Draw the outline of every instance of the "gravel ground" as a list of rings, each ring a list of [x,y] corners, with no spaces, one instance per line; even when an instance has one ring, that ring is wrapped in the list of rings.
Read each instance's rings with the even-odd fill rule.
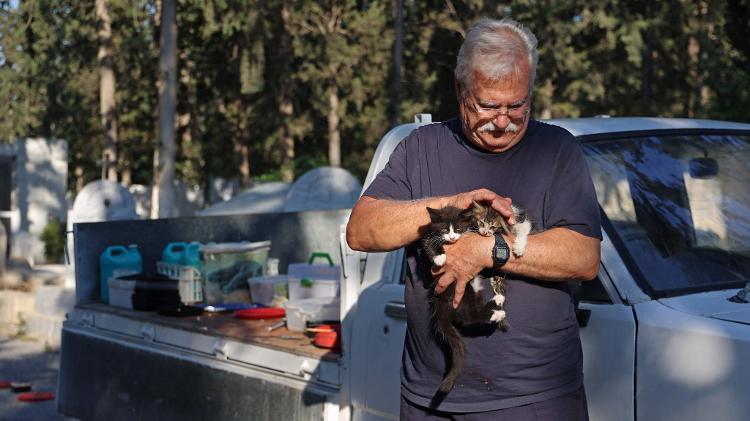
[[[44,344],[38,341],[19,338],[0,338],[0,380],[31,382],[34,391],[47,391],[56,393],[59,365],[59,352],[45,350]],[[62,420],[75,421],[75,418],[70,418],[57,413],[55,400],[40,402],[21,402],[17,400],[17,395],[9,389],[0,389],[0,421],[57,421]]]

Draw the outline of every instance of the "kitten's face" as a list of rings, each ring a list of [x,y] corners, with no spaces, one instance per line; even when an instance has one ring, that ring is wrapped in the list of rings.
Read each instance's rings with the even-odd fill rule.
[[[439,209],[434,209],[427,207],[432,222],[431,226],[433,232],[437,232],[443,241],[449,243],[453,243],[459,239],[462,234],[470,229],[472,216],[471,212],[463,211],[459,209],[451,207],[446,207]]]
[[[502,228],[501,215],[491,207],[482,205],[474,201],[472,210],[477,226],[478,234],[485,236],[490,236]]]

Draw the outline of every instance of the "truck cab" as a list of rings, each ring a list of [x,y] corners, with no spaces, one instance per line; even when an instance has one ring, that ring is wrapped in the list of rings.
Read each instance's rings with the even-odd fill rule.
[[[750,280],[750,194],[745,186],[750,180],[750,125],[702,120],[647,118],[590,118],[546,121],[569,130],[581,143],[595,184],[603,219],[600,269],[596,280],[574,284],[578,320],[584,354],[584,377],[591,420],[667,420],[704,419],[743,420],[750,417],[750,403],[741,396],[750,388],[750,373],[743,361],[750,357],[750,305],[734,297]],[[406,328],[403,294],[403,249],[387,253],[367,253],[353,325],[351,367],[353,378],[366,380],[352,385],[353,420],[397,419],[400,391],[399,360]],[[364,184],[365,189],[385,164],[385,152],[391,152],[398,142],[399,127],[383,138]],[[351,268],[358,259],[346,260],[348,277],[358,272]],[[357,255],[341,243],[346,256]]]

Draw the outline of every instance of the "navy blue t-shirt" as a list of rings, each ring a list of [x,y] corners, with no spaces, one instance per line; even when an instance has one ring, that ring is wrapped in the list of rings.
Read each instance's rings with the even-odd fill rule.
[[[580,148],[572,135],[563,128],[531,120],[522,140],[509,150],[501,153],[488,153],[477,148],[464,137],[458,118],[418,128],[397,146],[384,169],[367,189],[364,195],[382,199],[407,200],[450,195],[482,188],[491,190],[526,209],[535,231],[563,227],[601,240],[599,212],[594,188]],[[448,412],[478,412],[512,407],[545,400],[578,390],[582,383],[582,353],[572,297],[567,283],[516,279],[508,278],[505,307],[509,329],[505,332],[497,330],[488,336],[466,337],[466,356],[464,368],[454,387],[437,408]],[[407,330],[401,370],[402,395],[416,404],[429,406],[447,369],[444,346],[435,338],[430,322],[430,287],[433,281],[429,271],[431,263],[423,259],[416,243],[406,247],[407,271],[405,298],[407,313]]]

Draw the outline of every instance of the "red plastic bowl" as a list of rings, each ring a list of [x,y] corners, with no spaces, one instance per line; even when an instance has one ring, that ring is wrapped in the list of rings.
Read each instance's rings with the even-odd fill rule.
[[[268,319],[284,317],[285,315],[285,308],[269,307],[263,307],[261,308],[255,308],[236,311],[233,316],[243,319],[253,320]]]
[[[341,328],[340,324],[334,324],[330,325],[325,325],[317,326],[317,329],[331,329],[331,331],[317,332],[314,337],[313,344],[318,347],[336,350],[341,349],[341,337],[340,332]]]
[[[34,402],[39,401],[53,400],[55,398],[53,392],[30,392],[26,393],[22,393],[18,395],[17,400],[20,401]]]

